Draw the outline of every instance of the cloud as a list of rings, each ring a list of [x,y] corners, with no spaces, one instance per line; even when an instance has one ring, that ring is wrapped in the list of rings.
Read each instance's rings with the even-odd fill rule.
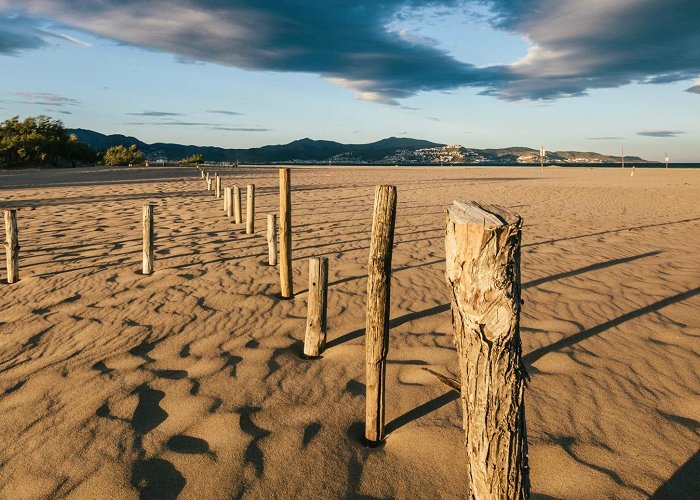
[[[23,51],[44,47],[47,44],[41,35],[38,21],[21,16],[10,16],[4,15],[0,17],[0,55],[18,55]]]
[[[183,116],[183,114],[171,112],[153,111],[143,110],[145,111],[137,112],[125,113],[128,115],[138,116],[155,117]]]
[[[687,133],[683,131],[659,130],[652,130],[650,131],[641,131],[637,133],[637,135],[649,137],[666,138],[676,137],[680,135]]]
[[[79,100],[60,96],[55,94],[43,92],[19,92],[14,95],[20,96],[18,102],[24,104],[28,104],[50,106],[54,107],[75,106],[79,104]]]
[[[337,85],[351,89],[359,99],[395,105],[403,99],[425,91],[447,92],[462,87],[475,87],[483,94],[507,100],[537,99],[546,100],[585,95],[592,89],[617,87],[631,83],[658,84],[695,79],[700,73],[700,3],[696,0],[636,0],[614,1],[546,0],[356,0],[349,2],[222,0],[174,0],[168,3],[166,16],[161,3],[148,0],[105,0],[90,3],[71,0],[23,0],[20,5],[25,25],[29,16],[47,19],[130,45],[172,53],[179,60],[203,61],[252,70],[311,73],[322,76]],[[433,40],[419,37],[400,27],[401,20],[428,10],[444,14],[464,15],[465,10],[481,22],[527,40],[531,44],[527,54],[509,64],[480,67],[454,58]],[[0,53],[11,54],[46,44],[30,27],[20,29],[4,23],[0,29]],[[0,10],[19,9],[17,0],[0,0]],[[441,22],[440,15],[433,15],[430,22]]]
[[[254,128],[238,127],[216,126],[211,126],[207,129],[213,130],[226,131],[249,132],[266,132],[271,131],[271,129],[265,128]]]
[[[143,125],[168,126],[217,126],[222,124],[209,123],[205,122],[192,122],[172,120],[173,121],[151,122],[128,122],[124,125]]]
[[[224,110],[208,110],[205,112],[215,114],[220,114],[232,116],[239,116],[244,114],[240,112],[239,112]]]

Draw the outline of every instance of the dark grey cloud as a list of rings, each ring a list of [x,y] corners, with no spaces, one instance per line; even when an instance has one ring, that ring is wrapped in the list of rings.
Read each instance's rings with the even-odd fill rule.
[[[271,131],[271,129],[265,128],[261,128],[239,127],[217,126],[211,126],[207,129],[213,130],[224,131],[247,132],[266,132]]]
[[[79,101],[75,99],[61,96],[52,93],[42,92],[36,92],[29,91],[25,92],[20,92],[15,94],[18,98],[17,102],[24,104],[30,104],[56,107],[75,106],[79,104]]]
[[[663,84],[700,77],[700,2],[696,0],[632,0],[607,2],[571,0],[356,0],[352,1],[224,0],[172,0],[164,16],[162,3],[145,0],[103,0],[99,2],[76,2],[72,0],[21,0],[0,0],[0,9],[21,9],[23,16],[47,17],[63,24],[132,45],[171,53],[181,60],[204,61],[253,70],[314,73],[355,91],[358,98],[392,104],[423,91],[448,91],[465,86],[480,88],[482,93],[508,100],[547,99],[586,95],[591,89],[616,87],[631,83]],[[532,44],[526,56],[507,65],[480,67],[455,59],[435,42],[392,27],[395,23],[427,8],[446,15],[458,15],[475,8],[490,12],[481,19],[495,28],[526,38]],[[12,35],[7,30],[0,32],[0,54],[41,47],[43,39],[29,30],[14,30]],[[430,19],[440,23],[439,14]]]
[[[40,24],[37,20],[28,18],[21,16],[14,16],[0,15],[0,55],[18,55],[23,51],[44,47],[47,43],[44,39],[39,28]]]
[[[205,112],[215,114],[221,114],[231,116],[240,116],[244,114],[240,112],[231,111],[227,110],[208,110]]]
[[[687,89],[686,88],[686,92],[700,94],[700,84],[697,84]]]
[[[135,112],[125,113],[128,115],[138,116],[153,117],[160,117],[181,116],[185,116],[181,113],[157,111],[145,110],[140,112]]]
[[[653,130],[651,131],[641,131],[637,133],[637,135],[649,137],[668,138],[676,137],[680,135],[687,133],[683,131],[661,130]]]

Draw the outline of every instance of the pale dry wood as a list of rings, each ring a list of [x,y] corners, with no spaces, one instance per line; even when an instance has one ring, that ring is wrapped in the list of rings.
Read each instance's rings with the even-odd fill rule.
[[[270,266],[277,266],[277,221],[276,214],[267,214],[267,230],[268,252],[268,262]]]
[[[242,221],[242,211],[241,190],[238,185],[234,185],[233,190],[234,202],[233,200],[234,206],[234,222],[239,225]]]
[[[206,180],[207,190],[210,191],[212,190],[212,182],[211,178],[207,178]]]
[[[292,226],[291,213],[292,208],[291,199],[291,189],[290,168],[280,168],[279,173],[280,203],[280,250],[279,265],[281,296],[284,298],[293,298],[292,257],[292,241],[291,224]]]
[[[221,197],[221,179],[219,175],[215,173],[215,195],[216,199],[220,199]]]
[[[327,298],[328,276],[328,257],[311,257],[309,260],[309,273],[307,322],[304,346],[304,355],[311,357],[316,357],[320,355],[324,348],[326,340],[327,320]]]
[[[227,217],[233,217],[233,189],[230,187],[226,187],[224,190],[224,210]]]
[[[153,273],[154,265],[154,205],[148,204],[143,206],[143,263],[142,270],[144,275],[149,275]]]
[[[205,179],[203,178],[205,178],[205,174],[203,169],[200,169],[201,178]]]
[[[366,312],[366,408],[365,437],[368,442],[375,443],[384,440],[385,408],[385,385],[386,361],[389,345],[389,326],[391,267],[397,198],[396,186],[382,185],[375,188],[374,208],[368,267],[367,303]]]
[[[450,388],[455,390],[461,393],[461,383],[458,381],[444,375],[429,368],[423,367],[422,369],[436,377],[438,380]]]
[[[246,234],[253,234],[254,232],[255,203],[255,185],[250,183],[247,187],[247,195],[246,226]]]
[[[18,229],[15,209],[9,209],[4,211],[4,217],[6,233],[6,240],[5,244],[6,256],[7,280],[9,284],[16,283],[19,279],[19,253],[20,247],[19,242]]]
[[[522,361],[519,328],[520,304],[520,265],[521,217],[499,207],[471,202],[456,202],[448,209],[445,245],[446,251],[446,276],[451,291],[454,341],[457,348],[461,377],[461,396],[466,444],[468,451],[467,473],[470,484],[469,499],[521,499],[529,496],[529,480],[524,405],[524,395],[526,372]]]

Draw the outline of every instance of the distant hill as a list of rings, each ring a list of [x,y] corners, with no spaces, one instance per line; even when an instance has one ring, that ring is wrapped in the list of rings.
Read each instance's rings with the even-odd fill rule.
[[[517,147],[494,149],[480,149],[468,148],[458,145],[446,145],[418,139],[392,137],[368,144],[343,144],[337,142],[305,138],[282,145],[274,145],[245,149],[230,149],[215,147],[161,143],[147,144],[134,137],[119,135],[107,135],[84,129],[70,129],[69,133],[75,134],[80,141],[88,144],[98,151],[103,151],[115,145],[129,146],[135,144],[147,159],[154,161],[176,161],[194,154],[201,154],[207,162],[244,163],[289,163],[378,164],[486,164],[509,165],[539,163],[539,151],[531,148]],[[591,152],[562,151],[546,153],[545,162],[549,164],[612,164],[620,162],[620,158]],[[638,157],[626,157],[626,161],[637,163],[651,163]]]

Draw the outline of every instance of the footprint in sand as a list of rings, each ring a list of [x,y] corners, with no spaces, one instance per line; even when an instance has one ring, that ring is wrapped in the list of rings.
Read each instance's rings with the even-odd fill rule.
[[[179,453],[188,454],[209,454],[210,450],[208,442],[202,439],[187,435],[174,435],[167,441],[166,446],[169,450]]]
[[[133,428],[137,434],[144,435],[157,427],[168,418],[168,413],[160,407],[159,402],[166,396],[163,391],[152,389],[147,384],[143,384],[135,389],[133,393],[138,395],[138,403],[131,421]]]
[[[157,458],[146,460],[141,460],[135,463],[132,471],[131,484],[134,488],[138,489],[140,500],[151,499],[175,500],[184,488],[186,481],[183,475],[175,468],[173,464],[165,460]]]
[[[241,362],[243,359],[242,357],[238,356],[226,352],[221,355],[227,359],[223,368],[231,367],[231,371],[229,375],[231,378],[235,378],[237,374],[237,364]]]
[[[258,427],[252,420],[251,415],[260,411],[260,407],[252,407],[248,406],[240,409],[240,420],[239,424],[242,431],[253,437],[245,452],[244,457],[246,464],[251,464],[254,468],[256,476],[259,477],[263,474],[264,468],[264,456],[258,445],[259,440],[268,436],[272,433],[265,429]]]

